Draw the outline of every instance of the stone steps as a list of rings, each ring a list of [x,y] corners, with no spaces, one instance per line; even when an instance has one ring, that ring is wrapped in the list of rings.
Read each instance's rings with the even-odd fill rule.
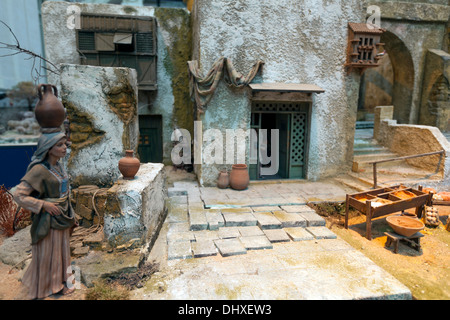
[[[272,249],[274,243],[320,239],[335,239],[336,235],[325,227],[325,220],[321,217],[311,208],[305,205],[244,207],[236,208],[206,209],[195,206],[191,208],[187,203],[188,195],[175,195],[174,190],[169,188],[168,206],[169,210],[167,220],[169,224],[167,236],[168,260],[179,259],[199,258],[219,254],[224,257],[241,254],[246,254],[248,250],[261,250]]]

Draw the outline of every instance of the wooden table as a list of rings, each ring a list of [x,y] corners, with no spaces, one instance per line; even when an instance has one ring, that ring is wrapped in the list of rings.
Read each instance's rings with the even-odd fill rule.
[[[396,212],[400,212],[412,208],[416,208],[416,215],[419,219],[421,217],[424,205],[430,205],[432,200],[432,194],[427,193],[422,191],[422,187],[420,185],[418,189],[419,190],[399,185],[389,187],[370,190],[363,192],[346,195],[345,229],[348,229],[349,207],[351,206],[366,216],[366,238],[371,241],[372,237],[372,219],[390,214]],[[409,198],[405,199],[397,196],[399,191],[406,191],[413,196]],[[375,207],[371,202],[378,202],[381,201],[388,202],[380,206]]]

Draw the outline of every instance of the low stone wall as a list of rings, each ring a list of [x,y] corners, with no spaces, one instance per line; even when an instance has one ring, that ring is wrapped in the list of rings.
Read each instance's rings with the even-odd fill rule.
[[[87,228],[98,223],[103,224],[104,239],[109,245],[115,248],[132,243],[139,246],[147,244],[151,247],[155,241],[166,215],[165,199],[167,195],[164,184],[165,178],[163,170],[163,164],[147,163],[142,165],[134,180],[125,180],[121,178],[110,188],[100,188],[94,185],[84,185],[72,191],[72,204],[81,226]]]
[[[414,155],[427,153],[444,150],[445,152],[439,168],[439,172],[443,177],[444,181],[450,181],[450,144],[446,138],[437,127],[420,125],[398,124],[396,120],[378,117],[379,121],[377,134],[373,136],[379,143],[400,156]],[[425,170],[435,171],[439,161],[440,155],[429,156],[416,158],[406,160],[408,164],[412,165]],[[377,107],[378,109],[384,107]]]

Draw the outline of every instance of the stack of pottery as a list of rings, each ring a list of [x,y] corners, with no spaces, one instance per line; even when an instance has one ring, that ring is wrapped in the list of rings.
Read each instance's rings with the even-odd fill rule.
[[[249,184],[249,175],[248,171],[247,166],[246,164],[234,164],[231,171],[230,176],[230,186],[232,189],[239,190],[246,190]]]

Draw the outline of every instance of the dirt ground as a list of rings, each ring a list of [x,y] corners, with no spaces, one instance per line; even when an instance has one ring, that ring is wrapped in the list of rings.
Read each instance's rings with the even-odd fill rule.
[[[402,243],[399,244],[398,254],[393,253],[393,246],[386,248],[386,240],[385,231],[392,231],[383,216],[372,222],[372,233],[373,239],[370,241],[365,238],[365,216],[351,210],[351,217],[349,221],[349,229],[344,228],[344,217],[338,212],[318,212],[324,214],[327,222],[327,227],[358,250],[359,250],[378,265],[391,274],[410,289],[415,300],[450,300],[450,233],[444,229],[444,225],[450,213],[450,206],[437,206],[442,224],[436,228],[426,228],[421,232],[425,235],[421,240],[421,250],[417,251]],[[0,300],[19,300],[26,299],[25,289],[19,280],[24,270],[12,269],[11,266],[0,263]],[[46,298],[46,300],[84,300],[88,289],[83,286],[72,294],[67,296],[56,295]],[[170,182],[185,179],[190,180],[191,175],[182,170],[174,170],[167,175]],[[0,235],[0,245],[3,240]]]
[[[426,228],[421,231],[425,236],[420,239],[421,250],[418,251],[401,242],[398,247],[398,254],[393,253],[393,245],[386,247],[387,236],[383,232],[392,231],[384,216],[372,221],[372,233],[373,239],[370,241],[365,238],[365,216],[356,213],[349,221],[349,229],[344,229],[344,216],[332,215],[326,218],[327,226],[335,233],[396,278],[410,289],[415,300],[450,300],[450,232],[445,230],[444,226],[450,213],[450,206],[436,206],[439,211],[441,225],[435,228]]]

